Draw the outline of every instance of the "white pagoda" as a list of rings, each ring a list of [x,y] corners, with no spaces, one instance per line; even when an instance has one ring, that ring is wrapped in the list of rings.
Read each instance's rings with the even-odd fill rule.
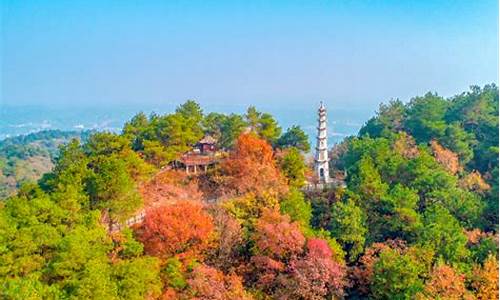
[[[318,110],[318,117],[317,138],[315,158],[314,165],[314,169],[315,173],[318,178],[320,183],[329,183],[331,180],[329,174],[329,161],[328,154],[327,131],[327,124],[326,109],[322,101]]]

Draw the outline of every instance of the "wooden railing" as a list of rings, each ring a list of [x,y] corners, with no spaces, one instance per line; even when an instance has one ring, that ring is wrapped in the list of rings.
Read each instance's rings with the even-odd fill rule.
[[[125,227],[129,227],[133,225],[142,223],[144,221],[145,215],[146,214],[145,210],[141,210],[139,213],[126,220],[126,221],[122,223],[114,222],[110,227],[110,231],[111,233],[116,232],[121,230]]]

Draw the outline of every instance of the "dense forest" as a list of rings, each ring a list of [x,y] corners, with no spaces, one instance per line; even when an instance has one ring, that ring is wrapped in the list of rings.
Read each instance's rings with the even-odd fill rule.
[[[0,275],[1,297],[7,299],[492,299],[498,299],[498,91],[495,85],[476,87],[448,99],[429,92],[406,103],[396,100],[381,105],[377,114],[362,127],[357,136],[347,138],[331,150],[331,172],[346,171],[345,186],[306,189],[306,182],[314,180],[306,157],[310,148],[307,135],[297,125],[283,131],[273,116],[250,107],[244,115],[211,113],[206,115],[195,101],[187,101],[170,114],[148,116],[140,112],[127,123],[120,134],[106,132],[94,133],[82,142],[76,139],[60,147],[53,169],[35,183],[23,183],[17,193],[0,202]],[[220,161],[205,173],[191,175],[170,166],[207,134],[214,137],[222,155]],[[140,212],[146,212],[143,221],[113,230],[111,224],[124,224]]]
[[[0,199],[14,194],[17,190],[24,182],[35,181],[39,179],[43,174],[50,171],[54,165],[52,161],[56,157],[59,146],[70,141],[72,138],[85,139],[90,135],[90,131],[79,132],[75,131],[46,130],[21,136],[10,137],[0,141]]]

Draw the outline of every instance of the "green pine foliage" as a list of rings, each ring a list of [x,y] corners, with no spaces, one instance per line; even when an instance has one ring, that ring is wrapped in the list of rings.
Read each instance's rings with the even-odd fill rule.
[[[5,299],[208,299],[323,299],[335,297],[350,299],[436,299],[451,293],[458,299],[476,296],[480,299],[497,298],[498,264],[498,88],[493,84],[446,99],[431,92],[405,103],[395,99],[381,106],[376,116],[367,121],[357,136],[347,138],[333,150],[333,171],[346,171],[345,186],[315,190],[305,188],[309,170],[305,156],[310,147],[305,134],[298,126],[292,126],[283,134],[275,118],[250,106],[244,115],[213,113],[205,114],[195,101],[189,100],[170,114],[163,115],[139,113],[126,123],[121,134],[106,132],[94,133],[80,140],[65,140],[51,156],[51,171],[16,186],[16,192],[0,201],[0,298]],[[227,150],[235,168],[247,167],[244,179],[262,183],[262,169],[271,170],[279,192],[272,192],[274,187],[249,186],[249,192],[228,197],[221,203],[185,204],[186,209],[170,206],[168,218],[160,214],[139,226],[112,231],[113,224],[121,223],[145,208],[141,190],[155,174],[172,175],[159,169],[177,159],[205,135],[216,137],[219,149]],[[35,136],[0,142],[0,166],[2,172],[44,150],[34,147]],[[164,177],[174,197],[207,182],[216,187],[229,178],[226,164],[197,179]],[[239,158],[232,149],[244,131],[256,144],[266,148],[264,164],[251,170],[253,158],[245,157],[252,149],[240,149]],[[175,255],[160,256],[173,245],[177,245]],[[185,218],[195,212],[197,217]],[[44,133],[49,140],[53,134]]]

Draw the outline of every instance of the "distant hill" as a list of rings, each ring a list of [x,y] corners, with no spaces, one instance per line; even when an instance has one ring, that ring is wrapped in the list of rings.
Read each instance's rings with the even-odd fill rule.
[[[7,138],[0,141],[0,198],[4,198],[14,193],[21,184],[25,182],[38,180],[43,174],[50,171],[53,166],[53,158],[57,155],[58,147],[74,138],[85,140],[89,135],[91,131],[72,131],[50,130],[45,130],[34,133]]]

